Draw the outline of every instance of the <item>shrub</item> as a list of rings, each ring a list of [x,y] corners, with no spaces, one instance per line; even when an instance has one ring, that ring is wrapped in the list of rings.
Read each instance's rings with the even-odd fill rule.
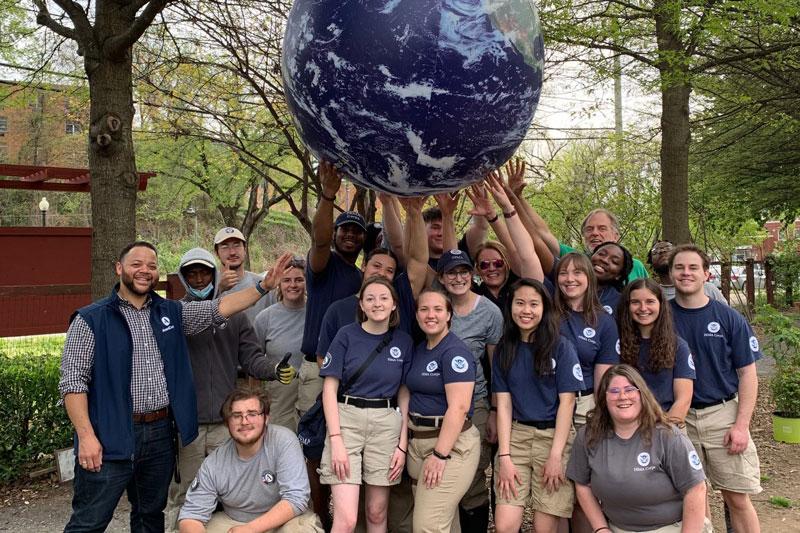
[[[754,323],[761,327],[764,333],[764,351],[775,359],[776,371],[771,383],[772,396],[776,407],[776,413],[792,418],[800,418],[800,328],[795,323],[793,317],[788,316],[769,306],[762,306],[757,308]]]
[[[46,355],[22,354],[10,356],[0,352],[0,390],[4,391],[0,405],[0,482],[10,481],[22,475],[26,469],[39,466],[47,460],[52,459],[51,455],[54,450],[71,446],[72,427],[63,407],[58,405],[59,397],[58,389],[60,357],[54,354]]]

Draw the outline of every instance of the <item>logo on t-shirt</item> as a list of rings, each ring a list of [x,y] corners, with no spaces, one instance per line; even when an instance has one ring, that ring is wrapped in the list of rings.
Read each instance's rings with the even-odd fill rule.
[[[695,365],[692,354],[690,353],[689,352],[688,359],[688,365],[690,369],[695,370]]]
[[[426,369],[427,372],[431,373],[437,370],[438,369],[438,365],[437,361],[432,361],[427,364]]]
[[[750,349],[754,352],[760,351],[759,350],[759,344],[758,339],[754,336],[750,336],[749,341]]]
[[[693,469],[698,470],[702,470],[702,464],[700,458],[698,454],[695,450],[691,450],[688,454],[689,463]]]
[[[161,318],[161,321],[164,326],[169,326],[171,322],[169,318],[165,316]]]
[[[595,330],[591,327],[587,327],[583,329],[583,335],[588,339],[589,339],[593,338],[596,334]]]
[[[711,321],[707,326],[708,331],[712,333],[716,333],[719,332],[720,328],[720,324],[715,321]]]
[[[332,357],[329,351],[325,356],[322,363],[322,367],[320,367],[324,369],[327,368],[330,364],[332,360]]]
[[[556,369],[557,364],[555,358],[551,358],[552,369]]]
[[[461,356],[457,356],[452,359],[451,364],[451,368],[455,371],[459,373],[463,373],[467,371],[469,367],[467,360]]]
[[[275,482],[276,478],[276,476],[274,472],[268,470],[264,470],[261,475],[261,479],[262,483],[267,484],[271,484]]]
[[[577,380],[582,381],[583,381],[583,376],[581,367],[579,363],[577,363],[573,366],[572,371],[573,375]]]
[[[640,466],[645,467],[649,465],[650,461],[650,454],[646,452],[641,452],[637,457],[637,461]]]
[[[401,357],[402,353],[399,347],[395,346],[392,346],[389,351],[391,357],[395,359],[397,359]]]
[[[613,315],[613,310],[611,306],[605,305],[604,304],[603,308],[609,315]]]
[[[618,355],[622,354],[621,353],[620,341],[618,338],[615,344],[615,350]]]
[[[190,490],[196,490],[199,485],[199,479],[196,477],[195,477],[192,482],[190,486]]]

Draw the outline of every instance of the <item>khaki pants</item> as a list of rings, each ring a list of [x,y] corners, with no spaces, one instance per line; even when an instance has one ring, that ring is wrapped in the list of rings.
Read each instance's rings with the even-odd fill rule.
[[[592,394],[585,396],[580,396],[576,398],[576,405],[573,419],[573,423],[576,430],[586,424],[588,412],[595,408],[595,402],[594,395]]]
[[[298,415],[301,416],[313,406],[322,390],[323,380],[319,375],[319,368],[316,362],[313,362],[304,360],[301,365],[298,376],[298,398],[297,403]]]
[[[424,460],[431,455],[437,442],[438,438],[421,439],[415,438],[410,441],[408,450],[407,469],[413,481],[414,501],[413,525],[412,530],[416,533],[459,533],[458,516],[458,505],[473,481],[480,457],[480,436],[478,430],[473,426],[460,434],[451,451],[451,459],[447,461],[442,479],[437,487],[428,489],[421,478]],[[411,424],[410,429],[426,431],[431,429],[423,427],[418,428]]]
[[[471,484],[467,492],[460,503],[461,507],[466,510],[471,510],[489,503],[489,492],[486,481],[486,472],[491,460],[491,445],[487,439],[487,429],[489,414],[489,405],[486,399],[475,402],[472,419],[473,425],[477,428],[480,435],[480,456],[478,465]]]
[[[290,384],[283,384],[278,381],[272,381],[266,382],[265,387],[270,396],[270,416],[269,423],[285,427],[296,433],[299,419],[298,410],[298,403],[299,379],[294,379]]]
[[[173,478],[169,488],[167,507],[165,511],[165,529],[169,532],[178,532],[178,518],[181,508],[185,502],[186,492],[194,479],[205,457],[230,438],[230,434],[224,422],[216,424],[200,424],[198,436],[194,441],[180,450],[178,467],[180,473],[181,483],[176,483]]]
[[[314,513],[307,511],[307,512],[292,519],[279,528],[268,530],[268,533],[323,533],[324,531],[318,518]],[[245,522],[235,521],[223,512],[218,512],[213,514],[206,526],[206,533],[226,533],[233,527],[244,525]]]

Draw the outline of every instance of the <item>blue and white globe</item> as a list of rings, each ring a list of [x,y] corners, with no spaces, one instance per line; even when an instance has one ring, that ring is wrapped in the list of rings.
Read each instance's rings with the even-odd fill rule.
[[[457,190],[476,181],[511,157],[526,135],[539,99],[543,76],[544,46],[537,12],[530,0],[294,0],[283,44],[282,71],[288,105],[301,138],[316,157],[334,162],[346,176],[364,187],[400,195],[416,195]]]

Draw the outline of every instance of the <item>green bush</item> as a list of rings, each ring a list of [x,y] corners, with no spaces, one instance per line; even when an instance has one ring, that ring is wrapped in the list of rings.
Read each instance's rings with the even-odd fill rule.
[[[63,407],[58,405],[59,397],[58,389],[60,356],[53,354],[48,355],[18,354],[13,357],[0,352],[0,389],[3,393],[0,403],[0,482],[7,482],[18,478],[28,469],[37,467],[52,459],[51,455],[54,450],[70,446],[72,439],[72,427]]]
[[[780,415],[787,418],[800,418],[800,367],[794,366],[780,369],[772,380],[771,385],[772,394],[775,404],[775,411]]]
[[[790,418],[800,418],[800,328],[795,323],[795,317],[782,313],[769,305],[757,307],[754,323],[760,327],[764,334],[764,352],[774,358],[776,365],[776,370],[771,382],[771,390],[777,413]]]

